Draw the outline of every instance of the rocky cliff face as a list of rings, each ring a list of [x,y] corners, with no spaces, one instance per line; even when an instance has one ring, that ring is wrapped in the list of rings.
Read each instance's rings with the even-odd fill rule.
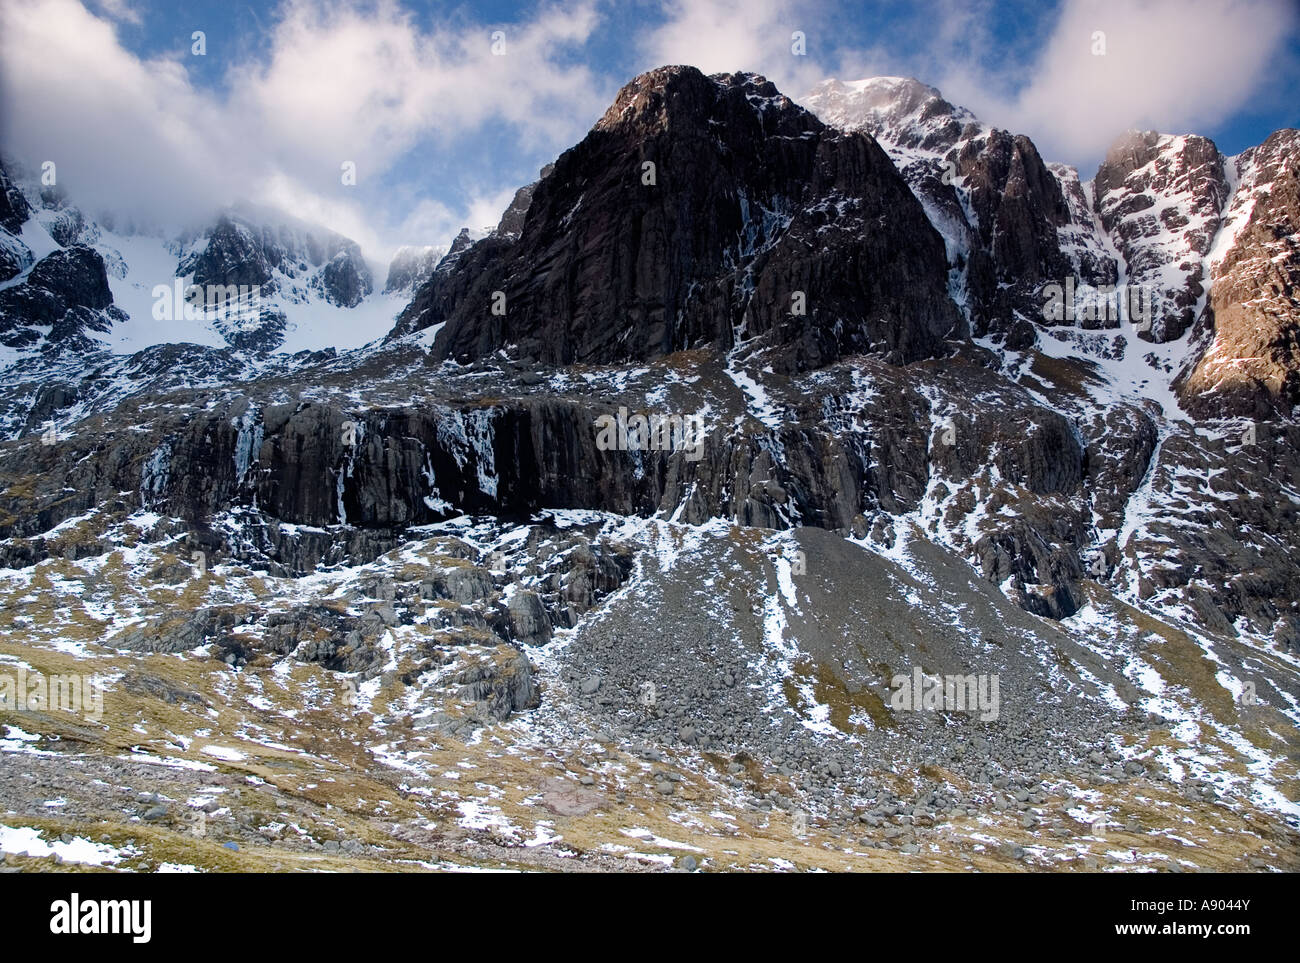
[[[1206,138],[1131,131],[1114,143],[1099,169],[1094,183],[1096,211],[1113,242],[1124,258],[1129,283],[1150,287],[1153,296],[1152,339],[1158,341],[1177,340],[1192,326],[1205,299],[1207,274],[1204,262],[1220,226],[1220,214],[1230,191],[1222,157],[1213,143]]]
[[[1236,187],[1222,217],[1223,226],[1208,256],[1211,291],[1200,328],[1202,339],[1208,343],[1178,387],[1181,396],[1193,409],[1263,418],[1274,409],[1291,413],[1300,403],[1300,240],[1300,131],[1284,130],[1274,133],[1264,144],[1246,151],[1231,163]]]
[[[508,345],[551,363],[604,363],[661,358],[675,351],[709,345],[727,348],[753,337],[783,350],[772,354],[773,363],[790,368],[819,366],[850,352],[876,351],[905,361],[939,353],[943,338],[957,332],[959,316],[948,299],[942,243],[888,159],[869,138],[833,131],[779,94],[771,84],[753,75],[706,77],[692,68],[664,68],[633,80],[583,142],[558,157],[553,171],[536,185],[517,235],[497,232],[461,255],[453,267],[436,273],[399,318],[393,337],[445,323],[434,347],[439,356],[469,360]]]
[[[1115,282],[1116,265],[1092,232],[1092,218],[1072,168],[1050,169],[1029,139],[981,124],[971,113],[944,100],[939,91],[909,78],[877,78],[855,82],[825,81],[802,98],[802,102],[826,122],[843,129],[866,131],[882,144],[922,204],[932,224],[945,239],[952,277],[951,296],[965,309],[975,335],[995,334],[1013,347],[1023,347],[1032,341],[1032,322],[1043,320],[1043,286],[1076,276],[1082,286]]]
[[[11,234],[17,234],[21,229],[22,224],[30,214],[30,207],[22,193],[12,181],[4,166],[0,163],[0,227]]]
[[[43,346],[48,350],[85,349],[91,345],[86,332],[106,333],[121,313],[113,308],[104,261],[95,250],[82,245],[54,251],[34,264],[21,283],[0,291],[0,342],[11,348],[21,349]]]
[[[330,231],[286,223],[272,226],[254,223],[250,218],[233,212],[222,215],[202,240],[192,244],[177,266],[177,277],[192,276],[193,283],[200,285],[246,285],[265,288],[267,296],[281,291],[291,298],[303,298],[305,286],[319,292],[328,303],[353,308],[373,290],[373,279],[356,242]]]
[[[29,248],[18,236],[30,214],[30,207],[20,190],[14,185],[2,163],[0,163],[0,282],[8,281],[33,264],[33,255]]]

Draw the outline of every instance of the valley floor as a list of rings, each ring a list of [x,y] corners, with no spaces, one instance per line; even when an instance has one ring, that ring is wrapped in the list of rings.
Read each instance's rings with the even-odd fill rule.
[[[1008,604],[992,586],[960,585],[932,545],[902,541],[886,554],[820,530],[775,533],[716,523],[697,527],[584,513],[553,513],[522,527],[455,519],[367,565],[281,580],[228,564],[200,574],[181,562],[174,542],[119,539],[107,556],[46,559],[32,572],[0,574],[0,671],[32,678],[91,673],[105,691],[100,718],[40,706],[0,712],[0,841],[5,869],[144,871],[661,871],[666,870],[1233,871],[1298,869],[1295,737],[1267,707],[1237,706],[1213,680],[1217,669],[1193,638],[1097,594],[1082,616],[1057,628]],[[481,716],[503,680],[466,667],[502,664],[513,648],[432,631],[433,610],[480,607],[405,592],[429,573],[466,566],[453,552],[505,562],[491,591],[511,595],[539,582],[524,557],[579,537],[594,547],[613,542],[635,558],[627,581],[569,627],[527,650],[541,705]],[[101,644],[168,620],[219,602],[248,608],[239,634],[271,638],[272,617],[314,600],[347,615],[381,615],[384,672],[367,678],[252,644],[233,662],[216,645],[134,652]],[[887,708],[883,680],[909,661],[996,669],[1003,677],[1001,713],[988,723],[963,713],[906,713]],[[949,613],[952,624],[912,624],[926,612]],[[119,524],[141,529],[162,520],[137,515]]]

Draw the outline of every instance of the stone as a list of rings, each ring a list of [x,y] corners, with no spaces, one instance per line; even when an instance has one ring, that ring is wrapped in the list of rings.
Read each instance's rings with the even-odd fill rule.
[[[556,815],[569,816],[582,816],[604,806],[604,799],[599,793],[564,778],[554,777],[544,781],[542,785],[542,805]]]

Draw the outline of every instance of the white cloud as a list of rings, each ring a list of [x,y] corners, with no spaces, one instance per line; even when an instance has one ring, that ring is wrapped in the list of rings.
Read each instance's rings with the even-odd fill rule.
[[[111,18],[119,21],[136,25],[141,25],[143,20],[139,11],[131,6],[128,0],[95,0],[95,6]]]
[[[641,70],[669,64],[690,64],[707,73],[751,71],[763,74],[789,95],[795,95],[824,77],[817,56],[824,51],[832,34],[826,28],[823,4],[795,3],[784,0],[665,0],[662,5],[662,22],[647,33],[640,45]],[[794,54],[793,33],[800,30],[805,36],[805,54]]]
[[[513,124],[525,142],[550,142],[572,134],[575,119],[585,112],[597,116],[606,104],[595,96],[600,86],[585,66],[556,64],[558,53],[585,42],[598,20],[591,2],[545,8],[529,24],[505,28],[505,55],[492,54],[490,29],[481,27],[421,33],[408,13],[386,0],[375,11],[295,0],[272,31],[273,54],[269,62],[235,66],[230,107],[277,139],[296,161],[336,171],[341,160],[351,159],[379,171],[419,139],[431,133],[445,140],[490,123]]]
[[[517,185],[501,183],[523,156],[552,155],[579,139],[629,77],[602,75],[590,66],[605,0],[569,0],[539,7],[517,24],[475,24],[464,11],[429,28],[392,0],[287,0],[267,26],[266,42],[242,60],[223,64],[211,43],[205,66],[221,68],[223,83],[214,87],[195,82],[187,37],[173,54],[143,60],[122,45],[118,31],[138,22],[137,5],[120,0],[0,0],[0,145],[31,165],[52,159],[75,201],[90,210],[117,209],[172,225],[206,219],[217,206],[241,199],[284,207],[355,237],[375,257],[399,243],[447,243],[460,226],[494,222]],[[639,30],[613,40],[631,46],[636,69],[687,62],[709,71],[757,70],[794,96],[824,77],[906,72],[935,85],[991,123],[1033,136],[1047,158],[1094,165],[1115,136],[1130,125],[1177,132],[1205,130],[1248,104],[1295,25],[1290,0],[1067,0],[1038,24],[1039,45],[998,48],[990,0],[929,0],[917,13],[888,19],[880,45],[864,51],[847,49],[829,0],[664,0],[637,8]],[[342,187],[340,163],[357,163],[358,187]],[[506,55],[491,53],[493,29],[506,31]],[[1095,29],[1106,32],[1106,56],[1090,53]],[[807,56],[793,54],[791,34],[806,33]]]
[[[0,18],[0,46],[5,148],[30,164],[56,159],[61,182],[88,210],[129,210],[169,225],[204,219],[219,205],[241,199],[278,206],[349,233],[367,248],[391,247],[404,238],[395,233],[410,211],[388,207],[388,198],[402,196],[394,170],[411,151],[427,143],[444,146],[503,127],[525,148],[561,149],[577,138],[602,112],[612,91],[574,58],[599,22],[593,0],[541,7],[528,21],[497,26],[506,33],[506,55],[493,55],[490,28],[470,23],[424,30],[392,0],[365,5],[289,0],[269,29],[269,51],[260,59],[227,64],[220,93],[191,82],[189,47],[171,56],[143,61],[121,45],[115,25],[74,0],[5,0]],[[472,190],[462,217],[483,218],[483,191]],[[357,163],[358,187],[343,188],[339,166],[346,160]],[[116,0],[108,5],[118,17],[130,8]],[[444,172],[431,169],[416,174],[434,181]],[[446,242],[447,237],[420,237],[418,243]]]
[[[212,142],[201,124],[210,114],[212,105],[192,88],[178,62],[164,59],[143,63],[118,45],[114,25],[93,15],[73,0],[37,3],[14,0],[4,5],[0,33],[0,68],[3,72],[5,148],[31,164],[54,161],[61,184],[87,189],[90,203],[113,207],[115,195],[128,202],[148,193],[147,211],[186,210],[196,189],[222,179],[214,151],[201,149]]]
[[[1046,158],[1071,162],[1086,170],[1095,166],[1118,135],[1131,126],[1173,133],[1202,133],[1247,106],[1273,69],[1297,22],[1292,0],[1065,0],[1039,44],[999,50],[991,26],[994,9],[986,4],[973,6],[963,0],[939,0],[928,7],[929,38],[900,59],[896,47],[881,45],[842,65],[840,77],[861,77],[879,73],[907,73],[940,88],[949,101],[968,107],[989,124],[1030,135]],[[1105,55],[1094,55],[1094,32],[1104,33]]]
[[[1269,70],[1271,60],[1294,24],[1295,8],[1285,0],[1070,0],[1035,65],[1030,83],[1005,105],[1010,121],[1033,135],[1046,155],[1100,157],[1119,132],[1129,127],[1150,128],[1174,133],[1201,132],[1228,117],[1248,102]],[[1092,49],[1104,39],[1105,55],[1094,54]]]

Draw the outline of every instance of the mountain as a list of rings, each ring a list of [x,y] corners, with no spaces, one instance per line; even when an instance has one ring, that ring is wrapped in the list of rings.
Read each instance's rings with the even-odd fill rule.
[[[423,284],[429,277],[448,250],[433,246],[403,246],[396,251],[390,263],[383,293],[410,293]]]
[[[1129,282],[1154,287],[1155,316],[1151,334],[1156,341],[1175,340],[1191,327],[1203,302],[1205,274],[1204,260],[1220,227],[1220,214],[1229,192],[1223,159],[1214,144],[1206,138],[1193,136],[1174,137],[1150,132],[1130,131],[1111,147],[1094,180],[1097,211],[1102,224],[1123,258]]]
[[[770,82],[744,73],[716,83],[692,68],[669,67],[630,83],[583,141],[560,156],[532,192],[517,232],[499,231],[461,255],[453,269],[435,274],[400,316],[391,338],[445,324],[432,347],[439,357],[479,358],[507,345],[551,363],[605,363],[662,358],[676,351],[757,340],[781,367],[816,367],[849,353],[878,348],[903,361],[933,355],[960,320],[947,296],[942,244],[885,154],[868,138],[835,132],[781,95]]]
[[[358,333],[381,337],[404,302],[400,290],[377,295],[372,270],[355,241],[328,229],[270,209],[243,204],[218,213],[209,224],[174,234],[115,222],[110,214],[98,222],[76,206],[64,188],[45,188],[10,162],[20,174],[12,177],[1,164],[6,206],[0,234],[0,275],[7,275],[9,298],[23,301],[10,315],[14,319],[37,317],[31,303],[42,300],[45,321],[57,306],[25,277],[37,250],[43,257],[61,250],[90,249],[99,257],[112,295],[107,305],[72,304],[98,312],[44,334],[11,335],[31,351],[38,343],[57,352],[72,346],[77,351],[104,349],[123,354],[161,344],[185,341],[262,356],[274,351],[361,344]],[[231,287],[244,289],[245,301],[237,302]],[[88,258],[83,269],[94,274],[99,268]],[[209,296],[195,295],[190,286],[196,285]],[[84,284],[99,283],[87,275]]]
[[[1226,161],[1232,189],[1223,206],[1219,230],[1206,257],[1210,295],[1201,319],[1201,338],[1209,342],[1178,388],[1188,406],[1261,417],[1271,406],[1294,412],[1300,401],[1300,301],[1296,292],[1300,274],[1297,226],[1300,222],[1297,159],[1300,154],[1300,132],[1282,129],[1260,145]]]
[[[1045,286],[1073,278],[1082,326],[1119,328],[1123,310],[1106,315],[1089,306],[1102,302],[1106,284],[1141,291],[1151,313],[1132,335],[1154,343],[1185,342],[1194,327],[1199,334],[1163,362],[1181,372],[1175,386],[1181,404],[1251,417],[1269,406],[1287,412],[1295,406],[1295,306],[1290,299],[1254,309],[1242,307],[1263,292],[1289,291],[1298,261],[1286,238],[1296,236],[1297,216],[1286,200],[1294,190],[1295,131],[1278,131],[1264,144],[1229,159],[1206,137],[1131,130],[1119,136],[1091,181],[1081,182],[1073,167],[1042,163],[1029,139],[993,129],[943,99],[939,91],[908,78],[873,78],[856,82],[824,81],[802,99],[812,112],[841,128],[868,131],[884,146],[946,240],[954,277],[953,300],[968,307],[976,334],[1010,315],[1009,347],[1025,348],[1028,329],[1020,319],[1044,320]],[[1249,239],[1239,237],[1260,196],[1269,202],[1258,216],[1259,231]],[[1227,264],[1252,273],[1241,281],[1228,277]]]
[[[360,269],[344,239],[234,211],[185,239],[119,234],[33,192],[4,192],[10,291],[12,347],[0,398],[0,663],[52,675],[75,663],[108,687],[102,718],[0,709],[0,752],[18,754],[34,779],[3,792],[10,819],[49,820],[48,794],[68,800],[67,831],[93,821],[120,866],[221,868],[822,869],[1296,869],[1298,811],[1294,799],[1300,674],[1300,439],[1295,403],[1296,131],[1230,159],[1199,137],[1124,133],[1093,180],[1042,158],[1030,138],[989,127],[916,80],[823,83],[799,106],[762,77],[667,66],[632,79],[589,133],[519,191],[494,229],[462,232],[445,254],[410,249],[393,260],[385,287],[405,306],[365,345],[295,352],[156,340],[127,354],[103,348],[98,323],[120,332],[148,250],[170,279],[271,285],[291,324],[367,310]],[[1151,290],[1147,318],[1093,311],[1129,282]],[[192,808],[207,813],[210,838],[174,849]]]
[[[883,146],[925,209],[930,221],[945,239],[953,300],[964,308],[975,336],[994,334],[1014,348],[1025,348],[1032,340],[1032,323],[1042,318],[1042,287],[1074,275],[1083,287],[1116,282],[1116,263],[1096,234],[1086,198],[1072,169],[1051,170],[1028,138],[982,125],[970,112],[947,102],[936,89],[905,78],[875,78],[848,83],[828,79],[807,94],[802,102],[818,116],[842,129],[867,131]]]

